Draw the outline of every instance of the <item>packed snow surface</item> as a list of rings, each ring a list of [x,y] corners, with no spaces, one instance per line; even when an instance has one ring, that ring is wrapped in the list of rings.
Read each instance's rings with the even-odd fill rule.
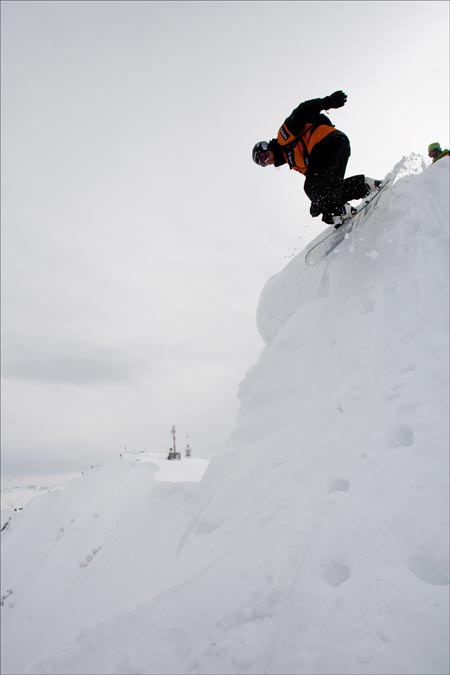
[[[142,673],[447,675],[449,671],[448,380],[449,158],[430,166],[414,155],[394,166],[395,183],[380,196],[377,206],[333,253],[315,267],[306,267],[302,253],[265,284],[259,303],[256,323],[267,346],[240,386],[241,408],[230,440],[208,466],[193,458],[167,463],[154,457],[122,457],[28,503],[2,535],[3,673],[137,674]]]

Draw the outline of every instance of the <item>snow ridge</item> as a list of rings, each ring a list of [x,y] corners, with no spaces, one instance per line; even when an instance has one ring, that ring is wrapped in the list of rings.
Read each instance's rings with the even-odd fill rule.
[[[449,673],[448,412],[448,271],[449,159],[426,167],[422,158],[411,155],[392,169],[397,182],[381,196],[376,210],[318,267],[306,267],[302,253],[264,285],[256,319],[266,347],[240,386],[241,408],[230,440],[210,464],[200,486],[156,484],[151,467],[116,465],[99,469],[80,493],[75,481],[63,490],[33,501],[5,537],[6,587],[22,590],[15,606],[10,595],[3,607],[5,628],[4,658],[8,673],[210,673],[241,674],[271,673],[379,675]],[[86,567],[79,567],[70,557],[56,560],[57,544],[50,541],[64,514],[72,513],[75,502],[85,517]],[[54,581],[44,611],[32,615],[44,623],[40,644],[33,643],[27,624],[40,578],[51,568]],[[86,595],[77,607],[70,585],[103,587],[95,614]],[[50,519],[48,542],[37,562],[32,540]],[[107,600],[124,580],[124,560],[126,585],[120,605]],[[105,531],[91,513],[106,512],[115,503]],[[28,557],[19,576],[13,571],[20,557]],[[77,622],[58,628],[77,609]],[[100,491],[105,504],[96,506],[94,496]]]

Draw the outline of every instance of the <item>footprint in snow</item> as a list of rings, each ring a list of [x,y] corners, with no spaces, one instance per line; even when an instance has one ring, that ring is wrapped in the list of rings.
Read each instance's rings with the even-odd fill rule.
[[[448,565],[440,563],[430,556],[424,555],[420,555],[410,559],[408,566],[411,572],[419,579],[425,583],[432,585],[443,586],[450,584]]]
[[[344,565],[336,561],[328,560],[322,566],[322,579],[331,586],[337,587],[346,582],[350,578],[351,574],[351,570]]]
[[[350,489],[350,483],[347,479],[343,478],[339,478],[331,481],[329,485],[328,493],[339,492],[348,492]]]
[[[389,437],[389,443],[391,448],[402,447],[409,447],[413,445],[414,441],[414,433],[411,427],[405,425],[401,425],[391,430]]]

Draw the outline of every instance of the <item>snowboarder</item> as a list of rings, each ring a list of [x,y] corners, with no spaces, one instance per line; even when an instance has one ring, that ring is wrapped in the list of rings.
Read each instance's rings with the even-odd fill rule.
[[[256,143],[252,152],[253,160],[262,167],[272,165],[276,167],[286,164],[292,169],[305,175],[304,191],[311,201],[310,213],[313,218],[321,215],[324,222],[338,227],[354,211],[348,201],[364,198],[380,187],[381,181],[360,175],[344,178],[350,152],[349,138],[341,131],[336,129],[327,116],[320,111],[341,107],[347,102],[347,96],[341,89],[328,96],[302,102],[286,119],[280,128],[276,139]]]
[[[434,163],[445,156],[450,155],[450,150],[446,149],[442,150],[442,149],[439,143],[435,142],[436,143],[431,143],[428,147],[428,156],[432,159],[432,163]]]

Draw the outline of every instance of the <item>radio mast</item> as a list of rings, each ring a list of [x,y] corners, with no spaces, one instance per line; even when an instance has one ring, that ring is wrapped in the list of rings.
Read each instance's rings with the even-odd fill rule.
[[[173,439],[173,453],[176,453],[176,430],[174,425],[173,424],[171,431]]]
[[[176,451],[176,430],[174,425],[173,424],[171,431],[172,436],[173,440],[173,447],[169,449],[169,453],[168,454],[167,459],[171,460],[176,459],[181,459],[181,453],[180,453]]]

